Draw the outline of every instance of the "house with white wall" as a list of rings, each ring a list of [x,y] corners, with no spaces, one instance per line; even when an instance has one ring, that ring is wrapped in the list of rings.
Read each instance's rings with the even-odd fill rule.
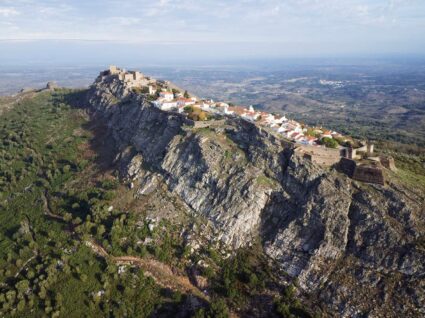
[[[174,98],[174,94],[171,92],[167,91],[163,91],[159,93],[160,97],[167,101],[172,101]]]
[[[160,105],[160,107],[158,107],[162,110],[167,111],[174,109],[178,107],[177,102],[172,100],[170,101],[164,100]]]
[[[175,101],[177,102],[177,106],[180,107],[184,107],[188,106],[196,104],[194,103],[196,102],[191,99],[181,98],[179,98]]]

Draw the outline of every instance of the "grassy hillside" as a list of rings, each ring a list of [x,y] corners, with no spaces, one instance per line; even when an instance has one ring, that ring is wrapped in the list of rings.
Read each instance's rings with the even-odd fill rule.
[[[0,118],[0,180],[1,202],[0,229],[0,316],[34,317],[47,316],[57,317],[108,316],[148,316],[161,301],[160,289],[152,278],[145,277],[142,271],[126,271],[118,275],[116,266],[100,259],[83,243],[82,234],[77,233],[78,224],[83,223],[86,211],[76,203],[70,203],[73,188],[93,163],[95,158],[83,151],[91,137],[90,132],[82,128],[88,120],[81,110],[71,108],[67,103],[67,99],[75,99],[79,94],[62,91],[55,93],[41,93],[35,97],[22,100]],[[105,187],[93,188],[85,184],[89,196],[98,197],[98,204],[106,203],[111,194]],[[101,302],[105,294],[109,301]]]

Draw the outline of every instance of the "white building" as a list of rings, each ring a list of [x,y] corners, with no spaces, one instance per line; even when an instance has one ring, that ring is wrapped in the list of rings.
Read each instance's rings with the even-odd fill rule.
[[[234,114],[234,111],[230,110],[229,109],[229,105],[226,103],[221,102],[216,104],[216,110],[221,113],[225,114],[230,115]]]
[[[275,123],[277,124],[281,124],[288,121],[288,120],[285,116],[279,117],[280,116],[276,117],[275,118]]]
[[[260,113],[256,112],[249,111],[244,113],[243,113],[241,117],[242,117],[250,121],[255,121],[260,117]]]
[[[302,128],[300,124],[297,122],[292,120],[283,123],[282,126],[286,131],[294,131],[300,133],[302,132]]]
[[[213,103],[208,101],[202,101],[201,108],[202,110],[207,111],[211,111],[213,107]]]
[[[324,131],[321,136],[321,138],[333,138],[331,131],[327,131],[329,130],[325,131]]]
[[[195,101],[191,100],[193,99],[180,98],[178,99],[177,100],[177,106],[179,107],[183,107],[193,105],[195,104]]]
[[[159,108],[162,110],[166,111],[171,110],[178,107],[177,102],[175,101],[168,101],[166,100],[161,103]]]
[[[160,92],[160,97],[166,100],[167,101],[172,101],[174,98],[174,94],[171,92],[166,91],[164,92]]]

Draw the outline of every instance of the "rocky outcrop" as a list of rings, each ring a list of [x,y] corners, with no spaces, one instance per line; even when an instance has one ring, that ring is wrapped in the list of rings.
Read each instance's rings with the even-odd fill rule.
[[[152,192],[159,184],[166,184],[168,191],[178,196],[186,205],[190,213],[203,219],[212,225],[214,236],[210,239],[217,239],[234,248],[248,245],[253,239],[260,237],[266,254],[278,262],[289,275],[297,277],[301,289],[316,295],[328,313],[346,317],[381,317],[417,316],[423,314],[425,260],[423,199],[399,186],[363,185],[333,170],[325,170],[295,154],[291,147],[272,133],[244,120],[229,117],[222,127],[194,128],[183,115],[159,110],[146,101],[142,95],[136,96],[117,79],[101,77],[95,82],[88,93],[88,101],[95,117],[105,119],[112,140],[115,145],[117,162],[122,177],[131,180],[141,195]]]
[[[51,82],[53,81],[49,82],[46,85],[46,89],[49,90],[54,90],[58,88],[59,88],[59,87],[56,82]]]

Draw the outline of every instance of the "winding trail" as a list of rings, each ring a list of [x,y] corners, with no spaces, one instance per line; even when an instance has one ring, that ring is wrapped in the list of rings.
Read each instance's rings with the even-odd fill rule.
[[[164,287],[179,291],[185,293],[190,293],[209,302],[209,297],[191,283],[188,278],[172,271],[172,269],[167,265],[153,259],[146,259],[134,256],[121,256],[117,257],[109,255],[103,247],[92,240],[86,240],[84,243],[93,250],[94,253],[99,256],[115,263],[118,265],[130,265],[138,267],[144,270],[144,274],[154,279],[156,283]]]
[[[85,240],[83,243],[90,248],[97,255],[109,261],[111,261],[118,265],[131,265],[143,269],[145,275],[151,277],[160,286],[184,293],[190,293],[208,302],[210,301],[209,297],[198,288],[190,282],[189,278],[173,271],[170,266],[156,260],[148,258],[146,259],[134,256],[115,256],[109,255],[107,251],[99,244],[92,240]],[[42,197],[44,208],[44,214],[48,217],[67,223],[62,216],[54,214],[51,209],[47,193],[43,193]]]
[[[49,201],[47,198],[47,190],[43,192],[41,197],[43,201],[44,209],[44,214],[49,217],[58,220],[66,222],[62,216],[52,213],[52,210],[50,206]]]
[[[38,256],[38,253],[35,249],[34,251],[34,255],[27,260],[21,267],[14,276],[15,279],[19,276],[24,269],[26,269],[27,265]]]

